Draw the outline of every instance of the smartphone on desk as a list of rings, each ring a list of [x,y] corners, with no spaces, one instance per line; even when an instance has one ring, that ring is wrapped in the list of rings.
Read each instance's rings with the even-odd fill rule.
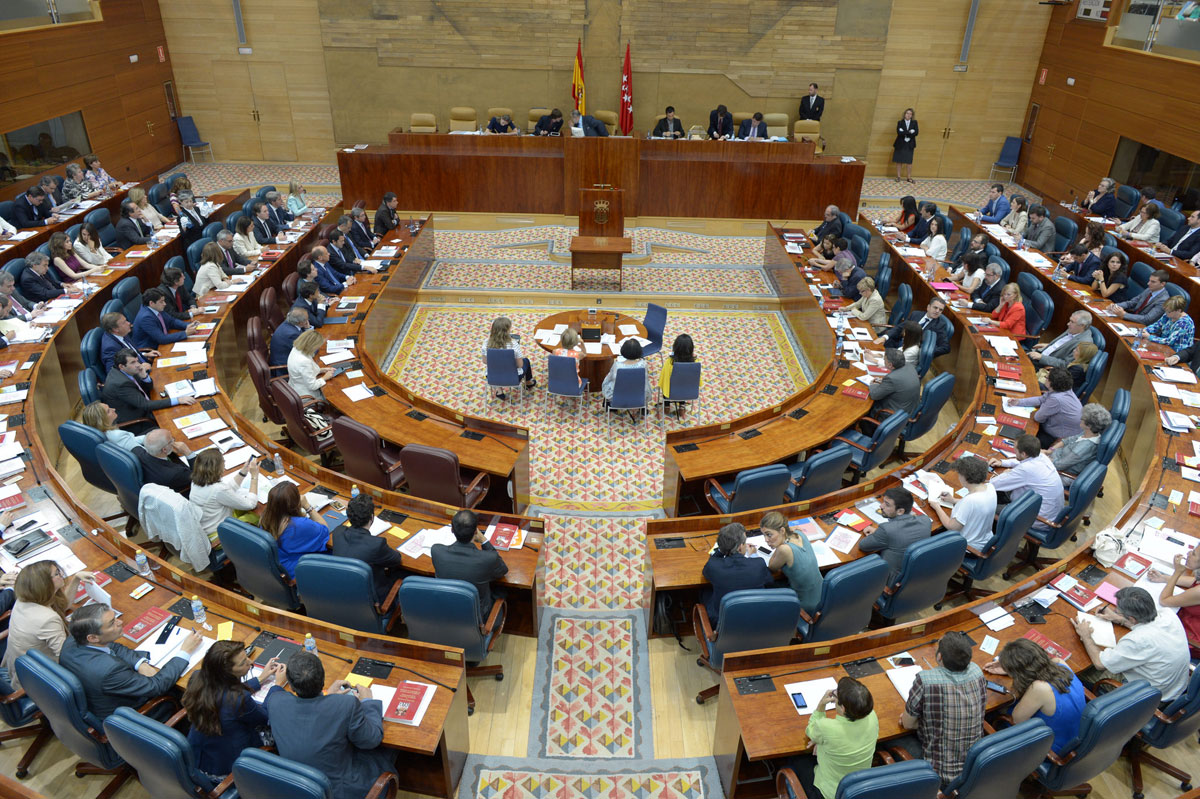
[[[1008,694],[1008,689],[1004,686],[988,679],[985,683],[987,688],[1001,694]]]
[[[791,697],[797,709],[802,709],[807,707],[807,703],[804,697],[801,693],[792,693]]]

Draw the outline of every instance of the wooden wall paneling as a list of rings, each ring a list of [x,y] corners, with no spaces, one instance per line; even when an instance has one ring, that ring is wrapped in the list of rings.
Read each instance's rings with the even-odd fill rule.
[[[578,214],[579,208],[579,188],[587,188],[597,184],[608,184],[616,188],[624,189],[624,213],[628,218],[640,215],[639,198],[638,140],[631,138],[568,137],[561,140],[564,146],[563,208],[566,215]]]

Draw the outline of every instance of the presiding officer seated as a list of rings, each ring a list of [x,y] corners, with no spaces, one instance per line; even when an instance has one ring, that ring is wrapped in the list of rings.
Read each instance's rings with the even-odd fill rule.
[[[489,121],[486,130],[487,134],[520,135],[520,129],[513,122],[511,116],[507,114],[503,114],[498,117],[492,117]]]
[[[591,115],[582,115],[577,109],[571,112],[572,118],[571,127],[581,129],[585,137],[607,137],[609,134],[605,124]]]
[[[675,110],[673,106],[667,106],[665,110],[665,116],[657,122],[652,134],[653,138],[663,138],[676,139],[684,137],[685,133],[683,123],[675,115]]]
[[[562,111],[556,108],[551,110],[549,114],[542,115],[535,126],[534,135],[542,136],[553,135],[559,135],[563,122],[563,116]]]
[[[734,131],[732,117],[729,113],[725,105],[721,104],[710,113],[710,122],[708,128],[708,134],[711,139],[722,140],[728,140],[734,138]]]

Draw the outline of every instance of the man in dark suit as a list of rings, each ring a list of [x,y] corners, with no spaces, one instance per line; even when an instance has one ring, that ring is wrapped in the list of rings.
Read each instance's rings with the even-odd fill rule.
[[[286,205],[286,199],[279,191],[269,191],[264,196],[268,209],[268,219],[273,229],[276,234],[288,228],[288,223],[294,219],[294,215],[290,212]]]
[[[275,244],[275,233],[271,226],[269,219],[269,211],[265,202],[260,200],[253,203],[251,207],[251,212],[253,220],[252,225],[253,234],[257,243],[264,246]]]
[[[156,349],[166,344],[183,341],[195,331],[197,323],[184,321],[168,316],[165,312],[167,301],[167,294],[156,286],[143,292],[143,305],[136,315],[133,325],[132,340],[139,349]]]
[[[809,93],[801,100],[798,115],[798,119],[820,121],[824,108],[824,98],[817,94],[818,86],[816,83],[809,83]]]
[[[223,272],[228,276],[246,274],[246,268],[250,262],[248,258],[236,251],[233,246],[233,235],[229,230],[223,229],[217,233],[215,240],[221,248],[224,258],[220,264]]]
[[[711,588],[705,600],[705,608],[711,625],[715,629],[719,623],[719,614],[721,602],[726,595],[734,591],[767,588],[773,587],[774,581],[762,557],[747,557],[746,529],[739,523],[730,523],[721,527],[718,533],[715,552],[710,555],[703,568],[702,574],[709,581]]]
[[[34,302],[46,302],[54,299],[64,294],[64,290],[57,280],[49,271],[49,258],[43,253],[35,251],[26,256],[26,267],[21,273],[19,280],[19,289],[22,295]]]
[[[1168,356],[1165,360],[1166,365],[1170,366],[1181,365],[1189,369],[1196,374],[1200,374],[1200,346],[1195,344],[1182,350],[1175,354]]]
[[[910,232],[908,237],[911,244],[918,245],[929,235],[930,220],[937,214],[937,206],[933,203],[925,202],[920,205],[918,218],[916,223]]]
[[[342,294],[345,289],[353,285],[356,281],[353,275],[349,275],[344,278],[332,269],[329,264],[330,257],[328,250],[324,247],[318,246],[313,248],[310,254],[311,263],[316,272],[316,281],[323,294],[335,296]]]
[[[909,315],[908,320],[917,322],[923,330],[933,330],[937,338],[934,357],[950,353],[950,343],[953,333],[953,327],[950,321],[943,315],[946,304],[940,297],[935,295],[928,302],[926,311],[914,311]],[[902,341],[903,330],[901,325],[897,325],[889,330],[885,335],[874,340],[877,345],[887,343],[888,347],[898,348]]]
[[[297,297],[293,304],[292,308],[306,311],[310,326],[318,328],[324,326],[327,311],[325,298],[321,293],[317,283],[310,281],[300,281]]]
[[[377,241],[381,239],[399,226],[399,217],[395,210],[398,204],[398,199],[395,193],[389,191],[383,195],[381,204],[375,215],[373,229]]]
[[[721,140],[733,138],[734,133],[732,117],[729,113],[725,105],[721,104],[710,113],[710,123],[708,127],[708,134],[711,139],[716,139]]]
[[[556,108],[551,110],[549,114],[541,116],[535,126],[534,135],[543,136],[555,134],[559,134],[563,123],[563,116],[562,111]]]
[[[375,514],[374,502],[370,495],[362,493],[350,500],[346,512],[348,524],[335,529],[332,535],[332,552],[334,556],[352,558],[363,561],[371,567],[376,596],[375,603],[381,603],[387,597],[395,582],[401,577],[402,555],[391,547],[385,537],[374,537],[369,530]]]
[[[166,294],[167,302],[164,310],[167,315],[177,320],[186,322],[190,320],[197,310],[197,303],[194,295],[185,285],[185,277],[182,269],[175,267],[169,267],[164,270],[159,288]]]
[[[832,235],[836,239],[842,238],[844,233],[844,226],[840,216],[840,209],[835,205],[829,205],[824,210],[823,221],[813,232],[813,239],[814,243],[819,243],[828,235]]]
[[[365,271],[373,274],[379,272],[375,266],[363,266],[355,255],[348,236],[340,228],[336,228],[331,232],[327,249],[329,256],[329,266],[336,272],[344,276],[349,276],[359,272]]]
[[[373,235],[368,223],[365,210],[361,208],[354,208],[350,210],[351,224],[347,234],[357,249],[364,254],[369,252],[379,242],[380,237]]]
[[[134,345],[130,337],[132,325],[123,313],[114,311],[104,314],[100,320],[100,326],[103,332],[101,338],[100,355],[101,363],[106,373],[115,367],[114,360],[116,353],[123,349],[130,349],[135,353],[140,362],[149,363],[149,357],[157,357],[159,353],[155,350],[147,350],[145,354],[141,353]],[[152,390],[152,381],[147,386],[148,391]]]
[[[582,128],[584,137],[606,137],[609,135],[607,127],[605,124],[591,115],[581,114],[577,109],[571,112],[572,118],[571,128]]]
[[[355,239],[353,234],[355,233],[353,220],[350,214],[345,214],[339,218],[335,229],[341,232],[347,237],[344,248],[352,257],[352,260],[360,261],[367,257],[370,247],[365,248],[361,248]],[[366,240],[369,245],[370,239],[369,231],[363,231],[366,235]]]
[[[451,527],[456,539],[454,545],[436,544],[432,547],[431,556],[437,578],[465,580],[475,585],[479,595],[481,616],[486,619],[490,613],[493,603],[491,581],[501,578],[508,573],[508,567],[499,554],[478,529],[477,515],[472,511],[465,509],[457,512],[452,519]]]
[[[869,395],[873,402],[871,415],[877,419],[879,413],[888,414],[899,411],[909,417],[915,411],[920,401],[921,391],[920,379],[914,366],[907,363],[902,349],[888,348],[884,354],[884,365],[888,372],[883,378],[873,382],[869,388]]]
[[[131,201],[125,200],[121,205],[121,217],[115,227],[116,238],[114,246],[121,250],[147,244],[150,240],[152,232],[152,227],[143,221],[141,209]]]
[[[999,300],[1003,287],[1001,280],[1002,275],[1000,265],[990,262],[985,268],[985,275],[979,286],[973,291],[971,297],[973,310],[985,312],[989,314],[999,306]],[[971,258],[979,258],[980,254],[974,254]]]
[[[68,628],[71,638],[62,647],[59,663],[79,680],[83,688],[89,710],[99,721],[107,718],[119,707],[137,707],[170,691],[188,667],[190,656],[202,642],[202,637],[192,631],[182,641],[179,652],[156,671],[149,663],[146,655],[116,643],[123,631],[123,624],[110,607],[98,603],[81,607],[72,614]]]
[[[1170,295],[1166,287],[1171,277],[1166,270],[1160,269],[1153,271],[1147,281],[1147,289],[1131,299],[1116,304],[1111,308],[1117,317],[1126,321],[1149,325],[1164,315],[1164,304]]]
[[[1092,341],[1090,329],[1093,319],[1089,311],[1081,309],[1074,312],[1069,317],[1066,331],[1051,341],[1037,345],[1027,354],[1038,366],[1051,367],[1058,366],[1065,367],[1072,361],[1075,348],[1078,344]]]
[[[36,303],[31,302],[21,295],[17,290],[15,277],[9,272],[0,271],[0,293],[8,296],[13,303],[9,314],[24,321],[29,321],[36,311],[35,307]]]
[[[12,214],[12,222],[18,228],[27,228],[38,227],[56,224],[60,219],[53,214],[51,201],[47,199],[45,191],[37,185],[26,190],[23,197],[18,199],[13,203]]]
[[[685,133],[683,123],[675,115],[675,110],[673,106],[667,106],[665,110],[665,116],[657,122],[652,134],[653,138],[663,138],[676,139],[684,137]]]
[[[143,482],[162,485],[185,496],[189,494],[192,481],[192,468],[183,458],[192,454],[182,442],[174,442],[168,432],[159,428],[147,433],[142,445],[134,448],[133,453],[141,465],[143,474]]]
[[[39,183],[40,188],[46,193],[45,205],[49,206],[52,212],[57,213],[58,209],[71,203],[64,201],[59,183],[54,176],[45,175]]]
[[[1200,252],[1200,210],[1195,210],[1188,217],[1186,226],[1179,229],[1165,244],[1166,248],[1176,257],[1186,260],[1191,259]]]
[[[1048,212],[1045,206],[1040,204],[1034,204],[1029,208],[1027,225],[1023,235],[1027,247],[1045,252],[1053,250],[1056,233],[1053,223],[1048,219]]]
[[[288,312],[283,323],[276,328],[271,337],[269,351],[268,365],[272,367],[286,367],[287,360],[295,340],[304,330],[310,327],[308,312],[305,308],[301,308],[293,306]]]
[[[136,435],[154,429],[156,425],[152,417],[153,411],[177,405],[193,405],[196,401],[194,397],[152,399],[153,393],[147,386],[150,365],[140,359],[134,349],[121,349],[114,356],[114,368],[107,374],[101,396],[102,400],[117,412],[117,425],[142,420],[139,424],[122,428]]]
[[[742,139],[754,138],[757,139],[763,139],[767,138],[767,127],[763,119],[763,114],[756,111],[751,119],[744,120],[739,127],[737,138]]]

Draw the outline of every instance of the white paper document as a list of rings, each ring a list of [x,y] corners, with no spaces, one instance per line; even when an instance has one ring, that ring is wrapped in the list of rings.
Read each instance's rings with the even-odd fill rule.
[[[374,395],[370,388],[363,383],[360,383],[355,385],[342,389],[343,393],[351,400],[356,402],[373,397]]]
[[[827,691],[837,688],[837,679],[830,677],[813,680],[786,684],[784,690],[800,716],[807,716],[817,711],[816,704]]]
[[[902,699],[907,700],[911,691],[917,675],[924,669],[919,665],[914,665],[897,668],[893,668],[884,672],[893,685]]]

